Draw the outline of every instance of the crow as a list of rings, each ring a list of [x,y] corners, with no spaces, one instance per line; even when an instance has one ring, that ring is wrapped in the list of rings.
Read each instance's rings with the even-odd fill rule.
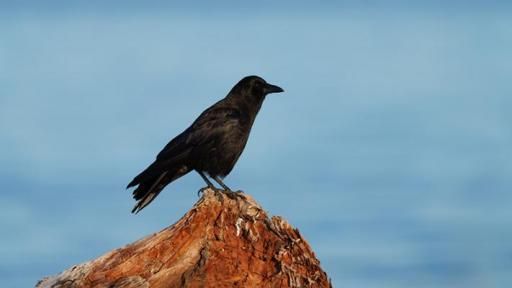
[[[224,98],[205,110],[188,128],[169,142],[157,156],[155,161],[139,174],[128,184],[127,188],[138,186],[133,192],[133,197],[137,202],[131,213],[137,213],[154,200],[166,185],[194,170],[203,178],[209,188],[217,189],[208,178],[208,176],[214,180],[228,193],[233,193],[230,188],[223,183],[222,179],[230,173],[246,145],[252,126],[264,100],[269,93],[285,92],[278,86],[270,84],[260,77],[256,76],[247,76],[239,81]]]

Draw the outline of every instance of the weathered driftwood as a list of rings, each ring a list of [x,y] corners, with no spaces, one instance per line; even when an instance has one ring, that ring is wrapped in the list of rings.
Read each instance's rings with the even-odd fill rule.
[[[190,211],[183,216],[177,223],[159,232],[108,253],[96,259],[75,266],[57,275],[43,278],[37,285],[38,288],[57,287],[199,287],[330,287],[330,282],[325,272],[320,268],[319,263],[310,247],[298,231],[280,217],[269,218],[264,210],[248,194],[239,194],[244,197],[229,197],[225,194],[208,189]]]

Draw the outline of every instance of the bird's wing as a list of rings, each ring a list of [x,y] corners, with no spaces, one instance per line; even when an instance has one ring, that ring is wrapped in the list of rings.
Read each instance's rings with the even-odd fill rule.
[[[172,168],[179,168],[192,159],[202,155],[194,155],[194,149],[197,147],[207,147],[213,145],[223,134],[228,132],[235,125],[237,125],[240,118],[240,113],[237,109],[231,108],[221,107],[214,105],[202,113],[191,126],[184,131],[169,142],[157,156],[156,160],[152,164],[133,179],[128,185],[128,187],[134,186],[148,179],[156,178],[164,172]]]
[[[180,156],[187,152],[190,148],[187,142],[190,127],[184,131],[180,134],[171,140],[159,153],[156,158],[158,160],[163,160],[171,158],[175,158]]]
[[[187,144],[188,128],[169,142],[157,156],[155,161],[139,174],[128,184],[127,188],[134,186],[146,181],[152,181],[158,178],[165,172],[169,170],[179,170],[184,160],[186,159],[193,147]]]
[[[195,121],[192,125],[175,138],[169,142],[157,156],[157,160],[161,160],[171,158],[182,157],[193,149],[193,148],[215,140],[218,136],[234,125],[237,125],[240,120],[241,113],[236,109],[228,107],[219,107],[213,106],[202,113]]]
[[[191,133],[189,138],[189,142],[196,146],[212,140],[216,137],[230,129],[241,121],[241,114],[239,110],[231,107],[213,107],[213,109],[205,111],[191,126]]]

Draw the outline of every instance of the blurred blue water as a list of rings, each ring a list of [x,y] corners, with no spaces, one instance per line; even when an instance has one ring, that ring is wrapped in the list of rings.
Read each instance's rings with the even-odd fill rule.
[[[41,278],[125,244],[175,222],[196,200],[195,191],[204,184],[198,175],[190,174],[167,188],[155,202],[136,217],[128,213],[134,203],[124,185],[149,162],[170,138],[183,130],[206,107],[223,96],[240,77],[255,73],[284,88],[286,93],[269,97],[258,117],[245,153],[226,182],[255,196],[271,214],[285,216],[309,240],[336,287],[510,287],[512,283],[512,214],[511,209],[512,135],[511,124],[512,26],[511,9],[498,1],[488,5],[458,2],[408,5],[396,0],[393,6],[347,4],[316,7],[263,4],[255,10],[183,7],[159,9],[152,6],[142,9],[131,1],[126,10],[89,1],[84,10],[52,0],[50,6],[21,4],[10,6],[2,2],[0,16],[0,185],[0,229],[0,278],[7,287],[28,287]]]

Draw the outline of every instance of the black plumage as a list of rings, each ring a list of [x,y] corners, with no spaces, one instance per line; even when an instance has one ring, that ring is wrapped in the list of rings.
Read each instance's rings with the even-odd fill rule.
[[[226,97],[205,110],[187,129],[170,141],[157,156],[155,161],[128,184],[127,188],[139,185],[133,192],[134,199],[138,201],[131,212],[137,213],[150,203],[162,190],[168,184],[193,170],[197,171],[206,182],[208,187],[215,188],[206,176],[208,176],[221,185],[224,190],[232,192],[221,180],[230,173],[242,152],[248,139],[251,128],[265,98],[267,94],[283,92],[282,88],[268,83],[263,79],[257,76],[248,76],[239,81],[231,90]]]

